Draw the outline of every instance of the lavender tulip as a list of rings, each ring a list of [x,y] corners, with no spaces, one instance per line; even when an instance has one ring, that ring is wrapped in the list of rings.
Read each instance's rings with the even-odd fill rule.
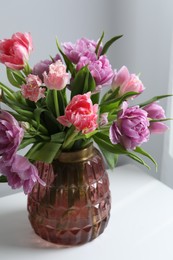
[[[81,57],[77,65],[77,70],[78,70],[87,65],[88,65],[88,69],[89,69],[92,75],[95,80],[97,86],[100,85],[107,85],[111,83],[112,82],[113,72],[113,71],[110,64],[108,59],[107,59],[106,55],[103,55],[98,58],[97,58],[96,54],[88,55],[90,56],[85,56]]]
[[[150,132],[148,128],[149,126],[149,121],[147,117],[147,112],[139,107],[140,106],[135,106],[128,108],[127,102],[124,102],[123,105],[122,110],[118,113],[117,117],[117,121],[114,121],[114,122],[110,128],[110,134],[109,134],[111,142],[114,144],[118,144],[119,143],[126,149],[134,149],[138,146],[139,146],[143,143],[148,141],[150,136]]]
[[[78,41],[74,44],[70,42],[66,42],[63,44],[64,50],[64,52],[69,59],[69,60],[75,64],[77,64],[82,56],[87,56],[92,53],[95,53],[96,48],[97,44],[97,42],[84,38],[80,38],[82,39],[76,40]],[[98,52],[100,54],[102,49],[101,45]]]
[[[1,110],[0,113],[0,156],[7,156],[5,157],[9,160],[17,150],[20,143],[23,137],[24,132],[22,128],[19,125],[19,124],[13,116],[9,113],[5,111]]]
[[[148,114],[148,116],[151,120],[154,119],[158,120],[160,119],[164,119],[165,117],[165,112],[164,110],[158,103],[154,102],[150,104],[149,104],[143,108]],[[149,129],[151,133],[163,133],[169,128],[162,122],[150,122],[150,124]]]
[[[27,194],[31,192],[33,187],[37,182],[37,180],[41,184],[45,186],[45,183],[39,178],[37,169],[34,165],[30,163],[28,159],[22,156],[15,154],[13,157],[11,162],[10,162],[6,160],[2,160],[0,166],[0,171],[6,176],[8,180],[8,183],[14,190],[23,186],[24,193]]]

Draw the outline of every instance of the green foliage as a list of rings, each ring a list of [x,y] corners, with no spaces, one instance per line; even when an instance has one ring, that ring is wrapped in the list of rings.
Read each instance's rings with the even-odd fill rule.
[[[116,36],[112,38],[108,41],[107,41],[103,47],[101,54],[102,55],[106,54],[106,53],[112,44],[123,36],[124,35],[119,35],[117,36]]]
[[[75,67],[73,64],[64,53],[61,49],[59,43],[58,44],[58,39],[56,39],[56,44],[59,51],[63,57],[67,67],[67,71],[71,71],[70,72],[73,78],[74,77],[75,77],[76,72]]]
[[[141,107],[143,107],[149,104],[157,101],[164,98],[171,97],[173,96],[173,95],[167,94],[169,95],[166,95],[156,96],[138,105]]]
[[[112,144],[109,138],[106,134],[102,133],[97,133],[97,134],[93,136],[94,141],[97,143],[103,153],[106,151],[106,159],[110,167],[111,167],[116,164],[116,161],[117,157],[115,156],[115,159],[113,159],[113,154],[115,155],[117,155],[121,154],[126,155],[132,159],[145,166],[148,168],[150,168],[145,161],[136,154],[137,152],[153,161],[157,168],[157,165],[154,159],[146,152],[140,148],[139,147],[135,150],[132,152],[129,151],[124,148],[119,144],[113,145],[115,144]],[[112,156],[112,158],[110,157],[109,157],[108,153],[112,153],[109,155]],[[113,161],[114,160],[115,160],[115,162]]]
[[[30,149],[28,153],[26,155],[27,158],[31,160],[42,161],[49,163],[51,163],[58,153],[59,150],[61,146],[61,144],[54,142],[53,142],[49,141],[51,142],[41,142],[34,144],[33,145]]]
[[[98,55],[98,52],[101,44],[104,37],[104,32],[103,32],[96,47],[95,53]]]
[[[0,175],[0,183],[4,183],[8,182],[7,177],[3,175]]]
[[[12,85],[18,88],[20,88],[22,84],[26,83],[25,80],[25,78],[23,74],[22,73],[22,72],[10,69],[11,68],[7,68],[7,77],[9,81],[11,84]]]
[[[87,67],[83,67],[82,69],[78,71],[74,79],[71,84],[71,100],[75,95],[82,94],[86,93],[90,91],[94,91],[96,86],[95,83],[95,82],[88,68]]]

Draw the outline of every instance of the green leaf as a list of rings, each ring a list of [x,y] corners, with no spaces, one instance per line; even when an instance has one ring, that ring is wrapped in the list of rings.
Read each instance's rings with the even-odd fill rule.
[[[26,83],[25,76],[20,72],[22,71],[18,71],[12,70],[12,74],[13,76],[16,81],[17,82],[21,85],[20,86],[25,83]]]
[[[25,106],[18,103],[14,102],[4,95],[3,98],[3,100],[2,101],[12,109],[22,116],[23,116],[27,117],[31,119],[32,118],[33,120],[33,112],[29,111],[27,111],[31,109],[26,109],[29,107],[25,107]]]
[[[21,72],[12,70],[13,69],[7,68],[6,70],[7,74],[7,77],[10,83],[14,86],[18,88],[20,88],[22,84],[23,84],[25,83],[25,79],[22,74]]]
[[[8,182],[7,177],[3,175],[0,175],[0,183],[4,183]]]
[[[87,81],[88,87],[87,92],[91,91],[91,92],[95,90],[96,86],[96,85],[95,81],[90,72],[88,68],[87,68],[89,76],[88,79],[88,83]]]
[[[93,94],[92,92],[91,99],[93,104],[99,104],[100,94],[101,93],[95,93]]]
[[[84,138],[88,138],[86,139],[90,138],[97,133],[98,133],[99,130],[95,130],[89,133],[84,135],[86,137]]]
[[[100,104],[101,110],[100,108],[100,113],[108,112],[112,111],[116,111],[118,109],[119,111],[121,104],[124,102],[122,101],[128,100],[126,99],[130,97],[138,94],[140,93],[134,92],[128,92],[126,93],[121,97],[116,98],[116,97],[113,99],[109,99],[106,101]]]
[[[99,48],[104,37],[104,32],[103,32],[96,47],[95,53],[96,53],[97,56],[98,54]]]
[[[82,68],[78,71],[71,85],[72,90],[71,93],[71,97],[72,99],[75,95],[82,94],[86,93],[90,91],[92,92],[95,88],[95,82],[88,68],[86,66]]]
[[[110,142],[109,136],[106,135],[102,133],[97,133],[97,134],[93,136],[94,141],[100,146],[98,147],[100,147],[108,151],[109,152],[116,154],[128,154],[128,150],[127,152],[122,146],[118,144],[114,145]]]
[[[163,118],[161,119],[151,119],[150,122],[162,122],[166,121],[173,120],[173,118]]]
[[[43,112],[42,115],[42,119],[44,124],[50,135],[61,131],[62,126],[59,124],[54,115],[53,115],[51,111],[47,111],[47,110]]]
[[[107,51],[112,44],[124,35],[119,35],[117,36],[116,36],[112,38],[108,41],[107,41],[102,50],[101,55],[107,54],[106,53]]]
[[[146,164],[144,160],[143,160],[138,156],[133,153],[128,153],[127,156],[134,160],[143,165],[149,169],[151,168]]]
[[[66,106],[66,97],[63,92],[64,91],[58,91],[58,101],[59,111],[59,115],[64,115]]]
[[[4,92],[2,95],[2,99],[3,101],[4,94],[5,93],[8,97],[9,99],[14,100],[15,100],[14,94],[15,92],[6,86],[1,82],[0,83],[0,90],[1,88],[3,92]]]
[[[51,135],[51,141],[57,143],[61,143],[62,144],[64,140],[65,136],[65,132],[61,132]]]
[[[107,92],[106,93],[103,97],[101,101],[101,104],[106,103],[108,101],[117,99],[117,97],[120,87],[117,87],[116,89],[112,91],[111,89]]]
[[[140,147],[135,147],[137,148],[133,151],[140,154],[150,159],[154,164],[156,168],[156,172],[157,170],[157,163],[154,158]]]
[[[102,151],[104,158],[105,156],[106,161],[111,169],[112,169],[116,166],[118,159],[118,154],[111,153],[101,147],[100,146],[101,153]]]
[[[26,138],[24,138],[21,143],[18,149],[19,150],[20,150],[26,147],[31,144],[36,143],[38,141],[37,138],[33,138],[35,137],[31,138],[24,139]]]
[[[173,96],[172,94],[168,94],[166,95],[156,96],[138,105],[141,107],[143,107],[149,104],[157,101],[161,99]]]
[[[31,160],[47,162],[47,163],[51,163],[56,156],[60,149],[62,145],[56,142],[41,142],[34,144],[26,155],[27,158]]]
[[[27,76],[32,72],[32,70],[29,65],[27,61],[25,64],[24,70],[23,68],[23,71],[26,77]]]
[[[86,66],[86,73],[84,75],[84,82],[83,87],[82,94],[85,93],[89,92],[88,91],[88,87],[89,77],[89,69],[88,71]]]
[[[120,96],[120,99],[118,103],[119,107],[123,102],[124,101],[125,101],[130,97],[135,96],[140,94],[137,92],[131,92],[133,91],[125,93],[121,98]]]
[[[101,104],[100,109],[100,113],[110,112],[114,110],[116,111],[119,107],[118,102],[116,101],[114,102],[109,103],[111,104],[104,105],[106,104]]]
[[[145,166],[149,169],[151,168],[146,164],[144,160],[143,160],[138,156],[132,152],[128,152],[130,151],[124,149],[120,144],[113,145],[110,141],[108,136],[102,133],[99,133],[94,136],[93,137],[94,141],[98,144],[101,150],[104,149],[109,152],[111,153],[118,154],[124,154],[131,158],[132,159]]]
[[[8,112],[13,116],[16,120],[21,122],[22,121],[27,122],[31,122],[31,119],[22,115],[20,115],[13,111],[5,110]]]
[[[4,92],[3,94],[2,101],[7,105],[10,107],[14,106],[18,106],[17,107],[22,109],[23,110],[32,111],[33,113],[34,109],[35,108],[28,106],[28,105],[26,101],[21,94],[21,92],[20,91],[14,92],[9,92],[6,88],[2,88]]]
[[[49,111],[53,114],[55,118],[59,117],[60,115],[64,115],[64,112],[66,104],[66,97],[62,91],[52,90],[48,89],[47,91],[46,102],[47,107]]]
[[[21,106],[22,104],[24,110],[25,109],[30,111],[34,111],[35,107],[36,107],[35,102],[31,101],[29,101],[33,104],[32,105],[31,107],[30,102],[28,105],[27,99],[24,98],[21,92],[22,91],[18,91],[13,93],[15,100],[16,103]]]
[[[79,94],[83,94],[84,83],[85,81],[85,77],[87,73],[86,67],[83,67],[82,69],[78,71],[74,79],[71,84],[71,90],[72,88],[71,95],[71,100],[72,98],[72,97]]]
[[[39,107],[35,109],[34,112],[34,117],[38,125],[38,128],[40,124],[40,120],[41,112],[42,114],[45,110],[46,112],[46,109]]]
[[[67,67],[67,70],[69,70],[73,78],[75,77],[76,72],[75,68],[73,64],[69,59],[64,53],[61,49],[57,38],[56,40],[56,44],[58,49],[61,54],[62,55]]]
[[[32,126],[37,129],[37,131],[39,130],[46,135],[48,134],[48,132],[46,128],[45,129],[44,125],[40,124],[38,128],[38,124],[34,119],[33,121],[30,117],[19,114],[14,113],[16,112],[10,111],[6,111],[8,112],[15,117],[16,120],[21,122],[24,121],[22,122],[27,122]]]
[[[46,104],[49,111],[56,117],[56,112],[54,102],[54,94],[53,90],[49,89],[47,91],[46,100]]]

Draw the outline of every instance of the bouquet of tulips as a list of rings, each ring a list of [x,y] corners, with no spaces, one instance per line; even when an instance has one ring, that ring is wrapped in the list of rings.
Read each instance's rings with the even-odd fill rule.
[[[7,181],[12,188],[18,188],[22,186],[26,194],[30,192],[37,181],[44,185],[38,174],[34,161],[42,161],[50,164],[62,151],[75,151],[88,146],[92,142],[96,142],[110,167],[114,168],[121,153],[148,167],[143,158],[147,157],[156,165],[155,159],[140,147],[144,142],[148,142],[152,133],[162,133],[167,130],[165,112],[157,101],[170,95],[156,96],[145,102],[135,105],[130,105],[130,101],[137,98],[145,89],[142,82],[136,74],[131,74],[125,65],[119,70],[113,69],[106,54],[109,48],[121,36],[115,36],[103,45],[104,32],[98,41],[81,38],[74,43],[68,42],[64,43],[60,46],[57,40],[58,55],[39,62],[31,68],[28,63],[29,57],[33,49],[32,40],[30,33],[21,33],[17,32],[9,39],[0,40],[0,62],[6,66],[7,77],[11,85],[7,86],[0,81],[0,101],[6,105],[7,109],[0,109],[0,182]],[[21,149],[29,146],[27,153],[23,156],[16,153]],[[110,86],[108,90],[104,91],[104,86]]]

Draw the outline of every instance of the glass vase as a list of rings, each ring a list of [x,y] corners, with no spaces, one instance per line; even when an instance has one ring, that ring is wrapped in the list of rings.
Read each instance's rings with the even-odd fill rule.
[[[28,209],[30,222],[36,234],[48,241],[61,245],[74,245],[86,243],[94,239],[102,233],[107,225],[110,216],[111,202],[108,174],[105,169],[103,158],[99,151],[92,145],[84,149],[73,152],[64,152],[50,164],[41,162],[36,162],[40,177],[46,182],[46,186],[44,187],[37,183],[34,187],[32,191],[28,196]]]

